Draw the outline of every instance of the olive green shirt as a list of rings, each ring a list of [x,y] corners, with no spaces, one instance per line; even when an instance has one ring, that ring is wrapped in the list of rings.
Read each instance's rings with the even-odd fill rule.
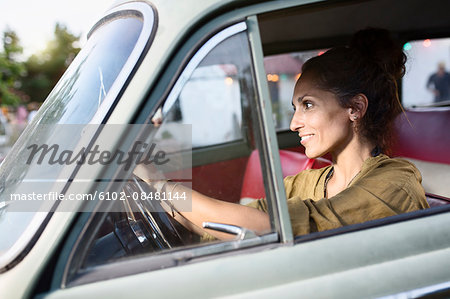
[[[419,170],[411,163],[401,158],[391,158],[382,154],[375,157],[370,157],[364,163],[361,170],[350,183],[348,187],[336,195],[328,199],[323,197],[326,177],[331,170],[332,166],[317,169],[305,170],[293,176],[286,177],[284,181],[289,212],[294,236],[304,235],[312,232],[321,231],[381,218],[422,209],[429,207],[425,197],[425,193],[421,183],[421,176]],[[268,212],[267,203],[265,199],[261,199],[247,205]]]

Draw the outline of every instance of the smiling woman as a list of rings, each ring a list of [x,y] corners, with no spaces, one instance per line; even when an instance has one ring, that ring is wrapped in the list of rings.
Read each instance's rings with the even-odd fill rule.
[[[284,179],[290,216],[294,235],[301,235],[427,208],[424,190],[421,185],[421,175],[414,165],[404,160],[389,158],[391,132],[395,117],[401,112],[396,81],[403,76],[406,57],[399,46],[391,38],[388,31],[381,29],[366,29],[356,33],[350,46],[334,48],[321,55],[311,59],[303,65],[302,75],[296,83],[292,103],[295,112],[291,122],[291,130],[297,132],[309,158],[316,158],[330,153],[332,157],[332,165],[316,170],[306,170]],[[188,228],[195,227],[197,232],[207,234],[209,230],[198,231],[204,221],[235,224],[262,234],[270,230],[267,201],[263,199],[253,202],[247,207],[219,201],[194,191],[192,195],[192,212],[181,212],[177,219]],[[168,182],[148,183],[157,188],[165,188],[172,191],[182,191],[184,187]],[[225,239],[231,236],[213,230],[212,236]],[[140,176],[145,176],[145,170],[139,167]],[[256,208],[264,213],[249,208]]]

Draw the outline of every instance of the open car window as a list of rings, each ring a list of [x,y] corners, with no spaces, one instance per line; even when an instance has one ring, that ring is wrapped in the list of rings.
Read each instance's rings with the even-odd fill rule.
[[[449,54],[450,48],[450,38],[440,38],[436,39],[427,39],[410,41],[404,44],[403,48],[408,57],[407,64],[407,70],[402,82],[402,102],[405,108],[450,106],[450,58]]]
[[[440,100],[434,99],[437,80],[429,80],[430,76],[437,70],[440,62],[448,67],[448,39],[430,39],[405,44],[404,50],[408,57],[407,73],[398,87],[405,111],[396,120],[395,129],[398,133],[393,141],[394,147],[391,156],[409,160],[421,171],[421,181],[426,193],[428,203],[432,209],[398,215],[373,222],[368,221],[353,225],[346,225],[336,230],[322,231],[297,237],[295,241],[310,240],[324,235],[328,236],[351,230],[362,230],[367,228],[424,216],[431,210],[432,213],[439,210],[432,208],[450,204],[448,190],[442,180],[448,180],[448,154],[449,138],[442,128],[449,126],[448,107],[438,108],[431,107],[429,111],[411,111],[410,107],[427,106],[425,107],[449,105],[444,98]],[[336,38],[336,42],[322,38],[328,33],[313,29],[319,28],[320,18],[319,13],[316,18],[304,17],[299,8],[298,15],[289,10],[285,10],[285,14],[267,14],[260,18],[261,35],[267,55],[264,62],[271,97],[274,123],[276,128],[283,176],[293,176],[306,169],[318,169],[331,165],[331,157],[327,155],[318,159],[309,159],[304,153],[304,147],[299,144],[298,132],[290,132],[289,125],[293,114],[291,102],[295,83],[300,74],[303,63],[310,58],[319,55],[333,43],[338,46],[348,44],[351,34],[346,38]],[[285,28],[281,25],[289,22],[298,26],[289,26],[292,30],[284,41],[281,37]],[[307,205],[315,215],[322,216],[323,210],[315,210],[315,205]],[[340,16],[339,8],[335,7],[328,11]],[[444,78],[440,83],[446,87],[440,94],[446,94],[448,83],[443,84]],[[305,39],[296,44],[295,39]],[[331,211],[334,203],[330,201]],[[431,60],[436,61],[429,67]],[[423,65],[427,65],[428,69],[424,70]],[[297,48],[305,51],[296,52]],[[328,216],[333,217],[332,211]],[[364,8],[370,10],[369,5]],[[311,9],[312,14],[317,13]]]

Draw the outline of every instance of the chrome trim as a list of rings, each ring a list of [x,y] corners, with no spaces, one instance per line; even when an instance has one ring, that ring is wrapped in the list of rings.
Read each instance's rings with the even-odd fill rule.
[[[234,225],[220,223],[208,222],[203,222],[202,226],[204,228],[213,230],[230,234],[236,235],[236,240],[241,240],[248,239],[256,237],[256,235],[253,231],[246,228]]]
[[[181,92],[183,87],[189,79],[194,71],[200,63],[212,49],[227,38],[231,36],[241,32],[247,29],[245,22],[241,22],[231,26],[221,31],[214,36],[205,43],[196,53],[189,62],[179,77],[177,81],[173,87],[164,104],[162,111],[163,115],[167,114],[167,113],[176,101],[178,97]]]
[[[123,67],[117,77],[107,94],[97,111],[91,120],[89,124],[98,124],[102,123],[110,108],[118,96],[126,81],[128,79],[145,48],[153,31],[156,26],[155,22],[156,18],[155,13],[150,5],[144,2],[134,2],[132,3],[127,3],[114,8],[106,12],[99,22],[93,28],[104,22],[105,18],[109,18],[112,14],[129,11],[135,11],[142,14],[143,22],[143,27],[135,46]],[[92,34],[93,30],[91,30],[88,35]]]

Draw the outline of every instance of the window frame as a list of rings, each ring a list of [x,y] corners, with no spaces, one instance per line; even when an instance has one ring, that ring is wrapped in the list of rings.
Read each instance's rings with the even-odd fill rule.
[[[159,103],[156,107],[163,107],[162,114],[165,115],[176,102],[184,87],[197,67],[199,66],[202,61],[214,48],[227,38],[233,35],[247,30],[247,26],[242,22],[240,22],[223,29],[203,43],[201,47],[195,52],[182,71],[163,103]],[[204,164],[214,163],[235,158],[238,158],[249,154],[251,150],[246,143],[246,137],[244,133],[243,136],[239,139],[227,142],[198,147],[192,150],[192,166],[195,167]],[[221,156],[210,154],[210,152],[215,150],[227,153]],[[201,159],[202,163],[197,163]],[[150,122],[147,118],[146,123]],[[153,115],[154,113],[148,115]]]
[[[450,204],[442,206],[432,207],[427,209],[396,215],[341,227],[324,231],[316,232],[305,235],[295,237],[293,242],[295,246],[303,243],[346,234],[368,230],[375,228],[387,228],[398,223],[405,223],[416,220],[425,219],[432,221],[433,216],[438,216],[442,214],[450,214]],[[332,48],[334,44],[338,44],[342,42],[344,37],[338,37],[335,41],[331,40],[331,44],[326,41],[320,41],[309,44],[308,41],[304,43],[293,43],[292,45],[284,44],[279,48],[273,48],[272,46],[265,50],[265,57],[275,55],[289,54],[294,52],[313,51],[328,48]],[[276,138],[280,146],[279,149],[291,149],[298,146],[298,137],[288,129],[280,129],[276,131]],[[396,38],[404,43],[410,41],[421,40],[424,36],[419,34],[412,40],[410,35],[406,37],[401,35]],[[417,108],[411,107],[405,108],[407,111],[417,109],[440,109],[437,104],[434,108],[430,105],[425,107],[419,106]],[[449,38],[448,34],[446,35],[440,34],[432,38]],[[399,85],[399,93],[402,93],[403,85],[402,79]],[[449,100],[443,103],[448,105]],[[283,9],[288,8],[287,4]],[[400,94],[401,101],[403,99]]]

